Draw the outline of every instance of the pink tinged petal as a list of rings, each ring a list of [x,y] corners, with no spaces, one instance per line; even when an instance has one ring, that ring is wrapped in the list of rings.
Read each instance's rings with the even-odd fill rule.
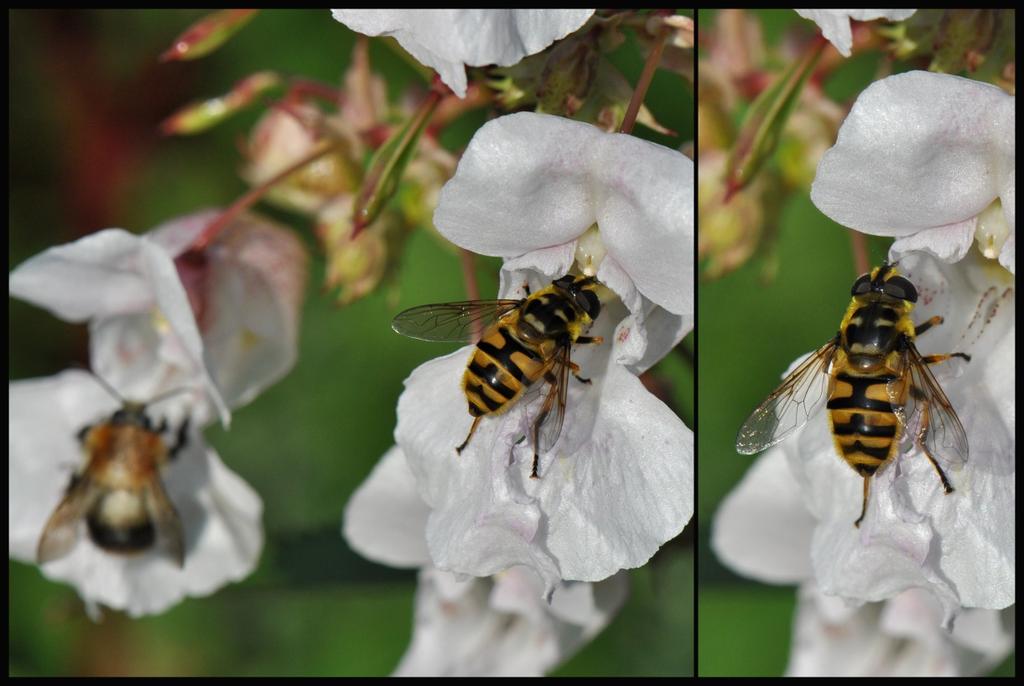
[[[425,529],[430,510],[416,491],[416,484],[401,448],[394,446],[382,457],[369,476],[359,487],[346,505],[343,522],[343,535],[350,546],[361,555],[379,563],[397,567],[418,567],[430,564],[430,557],[427,549]]]
[[[893,21],[903,20],[914,14],[916,10],[801,10],[796,10],[800,16],[813,21],[818,25],[824,37],[845,57],[851,56],[852,40],[851,19],[866,21],[883,18]]]
[[[205,283],[205,306],[200,324],[210,366],[227,402],[236,407],[251,401],[259,392],[277,381],[291,369],[296,360],[301,307],[305,290],[308,259],[304,248],[293,232],[254,215],[244,215],[231,224],[209,249],[208,278]]]
[[[575,240],[596,222],[605,246],[642,294],[675,314],[692,314],[693,236],[693,163],[680,153],[624,134],[609,134],[589,125],[550,115],[519,113],[492,120],[477,132],[460,162],[455,175],[442,190],[433,221],[443,235],[456,244],[479,253],[510,258]]]
[[[466,85],[465,66],[480,66],[492,64],[507,66],[517,63],[525,56],[536,53],[583,25],[594,10],[475,9],[449,10],[340,10],[332,10],[333,17],[358,32],[373,36],[392,36],[419,62],[436,70],[443,81],[460,97],[465,97]]]
[[[892,76],[876,82],[861,94],[839,132],[837,143],[822,157],[811,192],[812,200],[822,212],[843,225],[875,235],[900,236],[963,222],[980,213],[992,200],[1006,193],[1014,162],[1014,98],[993,86],[955,76],[917,71]]]
[[[738,573],[769,583],[797,583],[811,578],[810,549],[812,534],[816,521],[804,506],[800,491],[787,464],[784,450],[777,446],[759,457],[740,483],[725,499],[715,515],[712,526],[711,545],[719,559]]]

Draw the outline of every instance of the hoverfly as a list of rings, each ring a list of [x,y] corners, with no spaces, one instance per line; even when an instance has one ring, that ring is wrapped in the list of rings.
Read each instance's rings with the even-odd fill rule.
[[[738,453],[753,454],[778,443],[802,426],[825,400],[836,450],[842,459],[863,478],[863,499],[861,515],[853,524],[858,527],[865,516],[871,475],[896,456],[900,437],[915,417],[919,420],[915,440],[936,471],[947,495],[954,490],[940,464],[955,469],[968,460],[968,439],[955,411],[928,367],[955,357],[971,360],[964,352],[922,356],[914,343],[916,337],[944,321],[937,315],[915,327],[909,314],[917,300],[917,290],[909,280],[899,275],[894,264],[886,263],[857,279],[851,290],[852,298],[836,335],[804,361],[757,407],[739,430],[736,445]]]
[[[392,328],[398,333],[413,338],[430,341],[463,342],[475,339],[474,331],[482,331],[463,376],[462,386],[473,421],[466,438],[455,450],[462,453],[483,417],[500,414],[508,410],[532,384],[542,379],[549,385],[540,411],[532,425],[534,456],[530,478],[538,478],[539,454],[553,448],[560,434],[565,414],[568,375],[571,371],[581,382],[590,383],[578,375],[579,367],[569,359],[572,346],[578,344],[601,344],[602,338],[583,335],[600,313],[601,303],[596,290],[601,287],[594,277],[568,274],[523,299],[467,301],[424,305],[403,311],[393,319]]]
[[[159,541],[180,568],[184,563],[184,541],[180,519],[162,484],[159,470],[177,455],[186,444],[189,420],[185,419],[177,431],[174,444],[169,447],[162,435],[168,428],[166,418],[156,426],[146,411],[147,406],[183,391],[179,389],[162,395],[147,403],[131,402],[123,399],[102,379],[95,377],[109,392],[121,401],[122,406],[105,420],[82,428],[77,435],[85,454],[84,464],[71,478],[63,497],[47,521],[37,547],[39,565],[59,558],[71,551],[79,536],[79,523],[84,520],[89,537],[98,547],[108,552],[123,554],[142,553]]]

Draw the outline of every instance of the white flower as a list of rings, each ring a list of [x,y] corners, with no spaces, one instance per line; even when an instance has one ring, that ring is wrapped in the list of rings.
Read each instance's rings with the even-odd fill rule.
[[[490,65],[511,66],[527,56],[538,52],[582,26],[595,10],[497,9],[438,9],[394,10],[332,9],[333,17],[358,32],[372,36],[392,36],[419,62],[436,70],[442,81],[460,97],[465,97],[467,85],[465,67]]]
[[[994,86],[955,76],[916,71],[887,77],[870,85],[858,98],[840,130],[836,144],[821,158],[810,198],[821,211],[841,224],[871,234],[897,237],[894,251],[925,250],[948,262],[961,259],[975,240],[987,257],[997,257],[1003,266],[1014,272],[1015,180],[1015,98]]]
[[[837,10],[833,9],[819,10],[799,10],[795,10],[801,17],[814,21],[820,28],[824,37],[845,57],[851,56],[852,41],[851,20],[868,21],[882,18],[892,21],[900,21],[908,18],[914,14],[917,10],[875,10],[869,9]]]
[[[475,134],[452,180],[443,188],[434,223],[445,237],[466,249],[504,257],[499,298],[522,298],[527,283],[533,293],[569,271],[577,263],[613,291],[589,334],[604,337],[603,345],[578,345],[572,355],[591,385],[570,379],[562,439],[540,460],[540,479],[529,479],[533,453],[532,440],[521,441],[538,411],[537,403],[522,399],[502,415],[484,418],[461,456],[454,452],[472,424],[460,383],[472,346],[420,366],[409,378],[399,404],[396,440],[407,456],[421,495],[431,509],[426,538],[436,567],[482,577],[521,564],[537,570],[549,591],[561,579],[596,581],[646,562],[661,544],[678,534],[692,515],[692,434],[673,412],[643,388],[635,374],[649,367],[679,342],[692,323],[693,164],[680,153],[622,134],[608,134],[588,125],[546,115],[515,114],[491,121]]]
[[[718,556],[737,571],[771,583],[810,583],[818,610],[802,606],[790,672],[872,673],[883,668],[864,652],[864,661],[830,662],[845,650],[837,643],[852,633],[866,641],[871,632],[863,628],[880,610],[849,611],[838,619],[826,610],[836,604],[819,596],[839,596],[855,609],[866,603],[888,601],[882,620],[914,603],[927,603],[930,631],[920,632],[921,650],[942,652],[946,667],[967,671],[966,664],[988,665],[1006,655],[1002,643],[979,647],[958,627],[950,644],[933,628],[968,622],[994,613],[1015,603],[1014,386],[1011,371],[1014,367],[1014,295],[1011,277],[978,257],[951,266],[918,253],[900,256],[900,269],[916,285],[920,297],[912,317],[917,323],[939,314],[946,320],[916,340],[921,353],[967,352],[973,357],[956,376],[956,363],[938,364],[932,369],[963,423],[971,452],[965,467],[948,475],[956,491],[946,496],[934,469],[916,446],[904,445],[896,459],[872,477],[867,513],[859,530],[852,525],[861,508],[861,478],[836,455],[824,408],[812,416],[805,427],[762,456],[717,512],[711,542]],[[848,627],[809,647],[810,626],[848,623]],[[954,643],[965,644],[985,659],[963,662]],[[906,635],[887,627],[885,643]],[[922,672],[940,668],[930,663],[919,663]],[[915,671],[912,653],[908,653],[907,671]]]
[[[301,245],[288,231],[249,216],[238,219],[201,251],[191,247],[217,213],[211,210],[170,222],[142,237],[112,228],[48,250],[19,266],[10,276],[10,294],[43,306],[66,320],[89,322],[91,365],[125,399],[145,402],[169,391],[186,390],[147,409],[155,424],[166,418],[172,432],[189,418],[193,427],[205,425],[217,412],[226,421],[229,407],[244,404],[294,364],[300,302],[305,280],[305,256]],[[158,475],[181,519],[186,548],[184,569],[155,549],[131,559],[102,552],[83,534],[68,555],[43,564],[43,574],[73,584],[88,604],[102,603],[138,615],[162,611],[186,595],[204,595],[253,571],[262,545],[260,498],[204,445],[197,430],[191,430],[184,450]],[[83,427],[108,419],[119,403],[97,380],[72,370],[56,377],[10,383],[11,557],[33,562],[42,530],[83,459],[75,437]]]
[[[556,667],[602,630],[624,601],[628,589],[624,573],[599,583],[560,583],[549,604],[542,600],[541,578],[525,567],[513,567],[488,578],[461,577],[432,568],[424,537],[429,509],[417,493],[416,485],[400,447],[389,450],[349,501],[345,513],[343,532],[351,547],[370,559],[396,567],[421,567],[412,642],[394,674],[428,676],[541,675]]]
[[[83,531],[69,554],[41,565],[44,576],[71,584],[88,605],[102,604],[135,616],[160,613],[187,596],[206,596],[226,583],[244,578],[254,569],[262,546],[262,504],[257,494],[222,463],[214,450],[204,444],[198,432],[192,431],[184,448],[161,473],[160,479],[180,519],[185,542],[184,568],[157,547],[140,555],[122,556],[101,551]],[[37,547],[45,524],[64,494],[71,476],[83,458],[75,435],[84,427],[107,419],[120,404],[88,373],[70,369],[54,377],[13,382],[9,386],[9,555],[15,559],[35,564]],[[177,428],[187,410],[180,397],[156,404],[149,412],[154,421],[171,417],[172,430]]]
[[[920,589],[910,589],[883,603],[869,603],[857,608],[851,607],[838,598],[822,595],[812,583],[804,583],[800,590],[787,676],[946,676],[985,675],[1013,651],[1014,633],[1011,611],[968,609],[962,612],[951,633],[940,628],[941,609],[930,594]]]
[[[65,321],[89,321],[92,368],[126,397],[145,400],[169,389],[186,386],[198,379],[224,421],[229,417],[228,406],[240,406],[283,376],[295,362],[299,311],[305,283],[306,257],[300,242],[287,230],[248,214],[236,220],[200,253],[189,248],[219,211],[211,209],[167,222],[141,237],[116,228],[103,230],[66,245],[51,248],[19,265],[10,275],[10,294],[45,308]]]

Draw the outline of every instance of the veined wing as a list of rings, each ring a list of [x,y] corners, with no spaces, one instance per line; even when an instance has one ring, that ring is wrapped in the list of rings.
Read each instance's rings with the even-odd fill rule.
[[[550,451],[558,441],[565,418],[570,369],[570,346],[566,345],[557,351],[551,371],[554,377],[555,381],[549,384],[543,409],[549,410],[543,420],[543,424],[540,428],[537,449],[540,454],[544,454]]]
[[[838,335],[813,353],[790,374],[782,382],[753,412],[743,424],[737,435],[736,450],[743,454],[754,454],[780,442],[805,424],[810,415],[814,413],[826,399],[829,377],[828,373],[838,342]]]
[[[965,431],[952,405],[914,344],[910,342],[904,356],[904,362],[907,366],[912,387],[908,393],[902,410],[898,414],[906,427],[918,416],[924,423],[926,412],[928,425],[923,444],[928,452],[942,467],[959,468],[968,460],[969,448]]]
[[[392,327],[394,331],[405,336],[421,340],[439,342],[474,342],[486,328],[521,305],[523,300],[477,300],[423,305],[406,310],[398,314],[392,321]]]

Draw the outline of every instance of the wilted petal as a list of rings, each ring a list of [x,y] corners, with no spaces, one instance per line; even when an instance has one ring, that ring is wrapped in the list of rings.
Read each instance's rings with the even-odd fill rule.
[[[819,26],[823,35],[843,56],[847,57],[851,56],[852,40],[852,34],[850,20],[868,21],[883,18],[893,21],[898,21],[908,18],[914,14],[917,10],[873,10],[869,9],[837,10],[801,10],[796,10],[800,16],[813,21]]]
[[[507,66],[517,63],[525,56],[536,53],[580,27],[593,14],[593,10],[495,9],[453,9],[389,10],[339,9],[332,11],[334,18],[358,32],[372,36],[392,36],[419,62],[436,70],[442,81],[460,97],[464,97],[467,85],[465,67],[491,65]]]
[[[230,224],[208,249],[206,265],[208,276],[204,283],[205,305],[200,323],[209,364],[227,402],[233,407],[246,404],[266,388],[281,379],[296,362],[301,308],[305,292],[308,259],[302,243],[292,231],[255,215],[243,215]]]
[[[349,545],[361,555],[379,563],[397,567],[418,567],[430,564],[430,557],[426,546],[425,529],[430,510],[416,490],[416,485],[402,449],[395,445],[382,457],[369,476],[352,496],[345,508],[343,524],[343,534]]]
[[[607,133],[590,125],[554,116],[522,112],[493,120],[477,131],[460,162],[455,175],[443,188],[433,221],[443,235],[456,244],[479,253],[514,258],[536,250],[573,243],[595,223],[609,255],[626,272],[641,294],[674,314],[692,314],[693,236],[693,163],[681,153],[625,134]]]
[[[997,198],[1014,198],[1015,122],[1014,98],[994,86],[955,76],[917,71],[892,76],[876,82],[862,92],[839,132],[837,144],[823,155],[811,193],[812,200],[827,216],[844,225],[870,234],[900,237],[930,229],[942,229],[934,238],[922,239],[920,247],[939,240],[952,241],[948,248],[928,248],[938,255],[962,255],[965,248],[963,228]],[[1013,208],[1002,205],[1012,231]]]

